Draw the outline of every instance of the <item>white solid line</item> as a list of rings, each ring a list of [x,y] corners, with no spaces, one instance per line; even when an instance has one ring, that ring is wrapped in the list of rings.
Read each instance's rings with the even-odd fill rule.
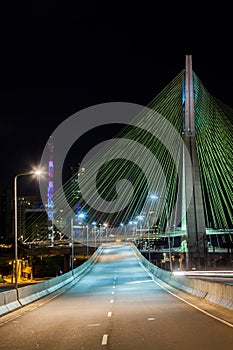
[[[146,280],[142,281],[138,281],[126,282],[128,284],[135,284],[146,283],[150,282],[150,283],[154,281],[151,280]]]
[[[173,296],[184,302],[194,308],[207,315],[208,316],[217,320],[232,328],[233,328],[233,324],[230,323],[218,317],[213,315],[206,311],[191,303],[173,293],[159,283],[160,282],[155,281],[153,274],[149,273],[141,263],[140,264],[149,276],[152,278],[153,282],[159,286],[167,292]]]
[[[35,307],[29,310],[29,312],[30,312],[38,308],[38,306],[35,306]]]
[[[111,317],[112,316],[112,312],[110,310],[108,313],[108,317]]]
[[[106,345],[107,343],[108,338],[108,334],[104,334],[102,340],[102,345]]]
[[[1,326],[7,323],[11,322],[15,322],[15,318],[16,319],[22,316],[24,314],[19,314],[21,315],[18,315],[5,321],[1,323],[0,322],[0,326]]]

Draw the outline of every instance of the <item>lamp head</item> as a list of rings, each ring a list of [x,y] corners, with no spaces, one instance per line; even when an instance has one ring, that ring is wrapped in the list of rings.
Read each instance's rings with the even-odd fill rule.
[[[155,200],[159,199],[159,197],[155,195],[151,195],[150,197],[151,199],[155,199]]]

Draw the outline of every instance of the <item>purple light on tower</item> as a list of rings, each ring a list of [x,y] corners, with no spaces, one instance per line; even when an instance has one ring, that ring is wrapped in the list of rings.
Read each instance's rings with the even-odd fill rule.
[[[52,209],[54,208],[53,197],[53,181],[49,180],[48,191],[48,209]]]
[[[49,163],[49,177],[52,178],[53,176],[53,160],[50,160]]]
[[[50,135],[50,139],[48,144],[50,152],[50,159],[48,165],[48,175],[49,173],[48,186],[47,198],[48,204],[47,202],[48,208],[48,217],[50,220],[49,228],[48,228],[50,232],[49,233],[49,238],[51,239],[51,243],[53,243],[53,235],[54,215],[54,207],[53,194],[54,190],[53,173],[54,169],[53,154],[54,147],[52,138]]]

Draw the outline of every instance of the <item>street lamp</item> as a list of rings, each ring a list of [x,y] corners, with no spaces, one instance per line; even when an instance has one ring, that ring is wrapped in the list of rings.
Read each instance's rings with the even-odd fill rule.
[[[139,215],[135,218],[139,221],[140,225],[140,239],[139,250],[142,250],[143,246],[142,245],[143,241],[142,226],[142,222],[144,218],[144,216],[140,215]]]
[[[99,233],[99,240],[101,246],[102,243],[102,233],[101,229],[102,225],[103,224],[99,223],[99,228],[100,226]]]
[[[168,243],[169,253],[169,257],[170,271],[174,270],[173,269],[172,267],[171,250],[170,233],[169,228],[169,224],[168,207],[168,202],[167,197],[162,197],[164,196],[159,197],[155,195],[151,195],[150,198],[158,200],[160,199],[164,199],[165,201],[166,217],[167,224],[166,225],[166,229],[168,232]]]
[[[89,242],[88,242],[89,228],[87,223],[86,226],[86,254],[88,258],[89,252],[89,247],[88,249]]]
[[[148,257],[149,263],[151,259],[150,244],[150,216],[148,218]],[[149,215],[153,214],[154,212],[155,211],[151,211],[150,210]]]
[[[37,171],[32,171],[24,173],[18,174],[14,177],[14,217],[15,215],[14,222],[14,226],[15,230],[14,234],[15,242],[15,288],[18,295],[18,215],[17,191],[17,181],[18,177],[29,175],[40,175],[42,172],[39,170],[35,170]]]
[[[96,226],[97,224],[94,220],[91,224],[94,228],[94,233],[95,247],[95,251],[96,249]],[[92,231],[93,233],[93,230]],[[93,235],[92,236],[93,238]]]
[[[124,223],[122,222],[121,221],[120,226],[122,229],[120,233],[122,235],[124,235]]]
[[[133,238],[135,242],[137,239],[137,223],[138,223],[135,219],[133,222],[134,227],[133,228]]]
[[[106,231],[105,234],[105,242],[107,243],[108,227],[108,223],[104,223],[103,226],[104,226]]]
[[[72,277],[74,273],[74,271],[73,273],[74,265],[74,226],[73,217],[71,217],[71,265]]]

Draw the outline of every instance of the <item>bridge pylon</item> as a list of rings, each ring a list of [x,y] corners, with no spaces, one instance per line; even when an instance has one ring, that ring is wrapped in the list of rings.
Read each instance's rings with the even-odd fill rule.
[[[185,74],[185,94],[184,123],[183,137],[184,143],[188,150],[192,163],[192,169],[187,168],[189,164],[185,158],[185,152],[183,152],[183,161],[182,165],[183,169],[182,174],[183,174],[182,181],[182,228],[186,230],[187,235],[186,269],[199,268],[206,268],[207,256],[206,223],[205,222],[204,210],[201,185],[197,149],[196,145],[195,126],[194,92],[193,82],[192,59],[192,55],[186,55]],[[188,207],[186,202],[187,195],[192,190],[192,197]]]

